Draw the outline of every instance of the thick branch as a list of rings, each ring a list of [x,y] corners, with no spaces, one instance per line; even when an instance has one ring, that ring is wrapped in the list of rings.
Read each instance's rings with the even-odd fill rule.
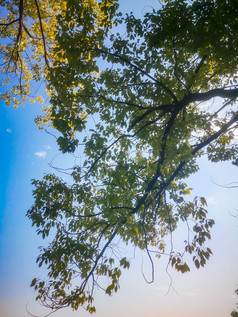
[[[182,99],[187,99],[190,104],[190,102],[203,101],[207,101],[211,99],[216,97],[227,98],[233,98],[231,99],[238,97],[238,88],[234,89],[228,89],[230,90],[223,88],[218,88],[202,93],[192,93],[188,96],[186,96]]]
[[[203,142],[202,142],[196,146],[192,153],[194,155],[200,150],[209,144],[216,139],[222,134],[226,132],[234,123],[238,121],[238,114],[236,114],[229,122],[224,125],[221,129],[211,136],[206,140]]]
[[[214,89],[204,93],[193,93],[188,95],[185,95],[183,99],[175,105],[173,104],[163,105],[150,109],[145,112],[131,123],[128,129],[128,132],[139,122],[145,118],[148,115],[157,110],[163,110],[166,112],[171,112],[176,109],[177,112],[178,107],[180,110],[184,108],[188,105],[193,102],[200,101],[206,101],[211,99],[215,97],[230,98],[234,99],[234,98],[238,97],[238,89],[229,89],[231,90],[223,89]]]
[[[35,0],[35,3],[37,10],[40,26],[41,34],[43,43],[44,51],[44,57],[47,67],[50,68],[49,61],[48,63],[47,53],[46,42],[43,28],[41,15],[39,5],[37,0]]]
[[[147,116],[153,112],[157,110],[161,110],[165,112],[165,113],[172,112],[174,110],[175,106],[174,104],[170,104],[166,105],[163,105],[152,108],[143,113],[142,115],[133,120],[129,127],[127,131],[129,132],[133,127]]]
[[[23,0],[20,0],[19,7],[19,20],[18,18],[19,23],[18,32],[16,40],[16,45],[18,45],[18,41],[19,42],[22,35],[23,19]]]

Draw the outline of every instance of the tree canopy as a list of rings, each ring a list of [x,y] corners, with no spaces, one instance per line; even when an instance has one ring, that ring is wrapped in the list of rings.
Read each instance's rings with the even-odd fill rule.
[[[237,73],[237,25],[238,9],[235,1],[208,0],[198,1],[168,0],[139,19],[130,14],[123,16],[116,11],[118,5],[112,1],[56,1],[36,0],[32,6],[30,1],[3,1],[10,15],[1,20],[2,36],[8,40],[1,47],[4,64],[1,69],[8,75],[6,85],[13,75],[20,81],[1,97],[8,103],[17,103],[18,97],[30,98],[30,81],[44,78],[51,105],[44,105],[45,115],[35,119],[41,128],[47,123],[60,132],[57,142],[62,153],[79,151],[82,155],[70,174],[71,180],[67,182],[55,174],[48,174],[41,180],[33,180],[35,204],[26,213],[43,239],[48,237],[52,240],[47,247],[42,247],[37,261],[40,266],[44,264],[48,269],[48,278],[45,282],[35,278],[30,285],[38,292],[37,298],[45,306],[55,310],[69,306],[75,309],[82,305],[91,313],[95,311],[93,304],[95,288],[101,288],[109,295],[118,290],[122,269],[130,269],[130,260],[119,253],[118,242],[137,247],[146,253],[151,263],[151,283],[154,278],[154,257],[168,256],[168,264],[184,274],[190,270],[186,255],[190,255],[196,267],[204,266],[212,252],[205,244],[214,221],[207,217],[205,197],[190,197],[191,190],[186,183],[187,178],[198,171],[197,159],[204,155],[212,162],[229,161],[238,166],[238,149],[234,133],[237,126],[238,114],[235,102],[238,96]],[[178,251],[173,248],[173,232],[184,222],[187,227],[187,236],[183,250]]]

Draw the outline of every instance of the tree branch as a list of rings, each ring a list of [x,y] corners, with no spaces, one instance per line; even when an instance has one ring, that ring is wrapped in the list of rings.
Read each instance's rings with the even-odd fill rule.
[[[104,54],[109,55],[110,55],[117,58],[121,60],[130,66],[134,68],[153,81],[160,87],[170,95],[175,103],[177,102],[177,98],[176,97],[170,89],[161,82],[156,79],[149,74],[145,71],[125,58],[120,55],[116,53],[109,52],[102,49],[98,49],[96,50]]]
[[[153,112],[157,110],[162,110],[166,113],[171,112],[175,109],[175,105],[173,104],[169,104],[167,105],[163,105],[155,107],[152,108],[143,113],[142,115],[133,120],[128,128],[127,132],[131,131],[131,130],[135,125],[141,121],[147,116]]]
[[[49,64],[47,55],[48,55],[47,53],[46,42],[43,28],[41,15],[39,5],[37,0],[33,0],[35,1],[35,4],[37,9],[38,17],[40,25],[41,34],[43,43],[44,51],[44,58],[47,66],[50,70],[50,66]]]
[[[230,90],[223,88],[218,88],[202,93],[192,93],[187,96],[186,96],[182,99],[187,99],[189,103],[191,102],[202,101],[206,101],[216,97],[227,98],[234,98],[238,97],[238,88],[234,89],[228,89]]]
[[[104,246],[103,248],[96,259],[94,264],[86,278],[83,282],[80,287],[80,291],[78,292],[72,297],[70,303],[69,301],[67,306],[69,306],[73,300],[79,296],[84,291],[88,281],[90,277],[91,277],[95,270],[99,261],[102,257],[108,247],[115,237],[117,233],[118,230],[116,228],[107,242]]]
[[[11,24],[15,23],[19,21],[19,17],[18,19],[16,19],[8,23],[0,23],[0,26],[6,26],[6,27],[11,25]]]

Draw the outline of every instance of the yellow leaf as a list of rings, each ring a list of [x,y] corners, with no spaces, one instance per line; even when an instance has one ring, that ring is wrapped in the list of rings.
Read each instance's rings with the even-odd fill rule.
[[[135,226],[134,229],[137,235],[138,235],[138,227]]]

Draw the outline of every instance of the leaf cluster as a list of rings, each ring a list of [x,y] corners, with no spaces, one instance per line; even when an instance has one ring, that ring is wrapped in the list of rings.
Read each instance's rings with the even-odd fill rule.
[[[237,166],[237,149],[235,138],[238,116],[235,104],[238,95],[237,78],[237,27],[236,18],[237,8],[234,1],[177,1],[167,1],[165,5],[139,19],[130,14],[123,17],[116,13],[117,4],[111,1],[70,1],[64,2],[52,25],[52,37],[45,32],[45,38],[50,41],[48,54],[44,56],[46,46],[41,46],[46,65],[42,70],[46,80],[51,106],[46,108],[46,117],[40,116],[36,119],[39,125],[49,122],[61,134],[57,141],[62,153],[73,152],[80,143],[82,156],[80,162],[76,161],[68,182],[53,174],[46,175],[42,180],[34,181],[34,204],[27,214],[40,236],[51,240],[47,247],[41,248],[37,263],[48,268],[48,281],[33,280],[32,285],[38,293],[37,299],[45,306],[55,310],[69,306],[75,309],[82,305],[91,313],[95,311],[93,300],[96,287],[111,295],[119,289],[119,279],[123,270],[130,268],[130,259],[120,253],[120,244],[137,247],[147,254],[151,264],[151,283],[154,279],[154,257],[167,256],[169,265],[183,273],[190,271],[187,256],[191,257],[196,267],[204,266],[213,252],[206,246],[214,220],[208,219],[205,198],[189,199],[192,189],[184,182],[199,169],[197,159],[205,154],[213,162],[230,160]],[[184,250],[175,251],[173,247],[173,234],[183,222],[187,229]],[[46,17],[32,14],[43,41],[41,26],[48,15],[46,8]],[[119,32],[122,26],[126,28],[126,37]]]

